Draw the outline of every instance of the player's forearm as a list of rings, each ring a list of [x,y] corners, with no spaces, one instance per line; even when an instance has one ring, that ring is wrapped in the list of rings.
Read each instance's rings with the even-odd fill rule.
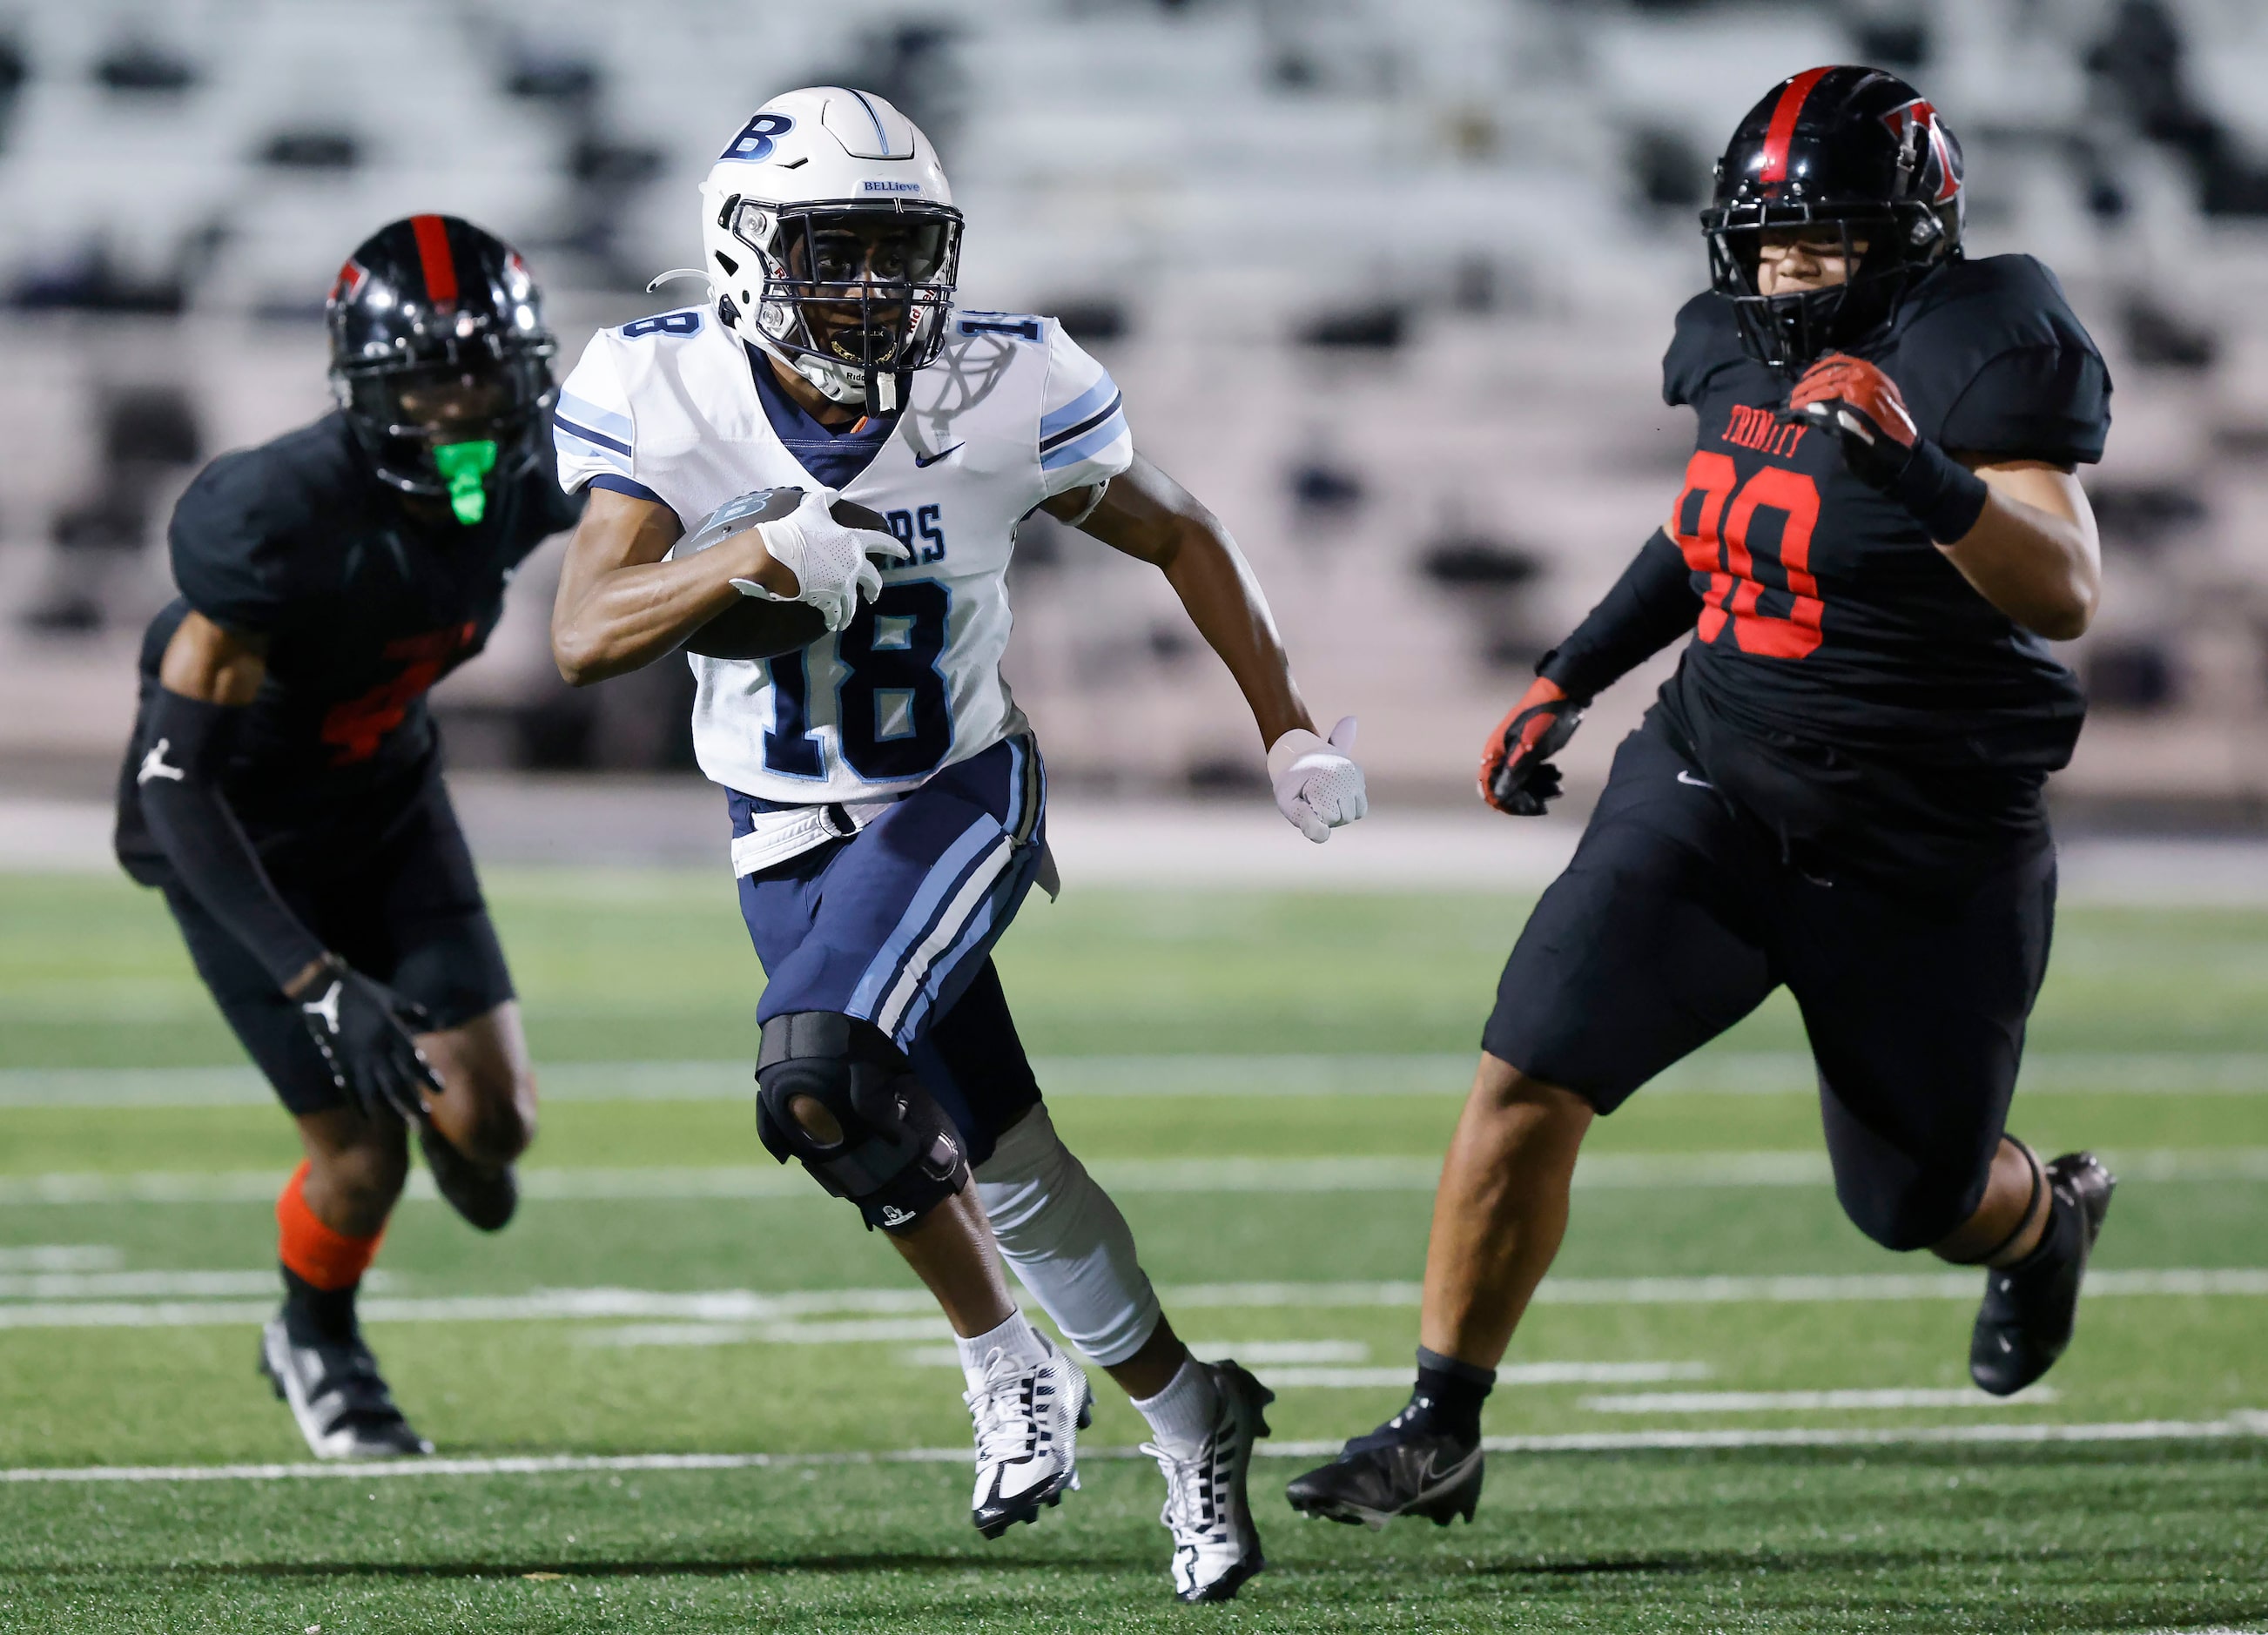
[[[2091,517],[2062,514],[2007,491],[1992,471],[1982,471],[1991,495],[1975,526],[1956,542],[1938,547],[1981,594],[2015,622],[2051,640],[2070,640],[2083,633],[2094,617],[2102,594],[2099,549]]]
[[[1664,530],[1656,530],[1609,593],[1537,669],[1575,700],[1584,703],[1695,627],[1702,605],[1681,550]]]
[[[794,594],[794,578],[771,559],[754,528],[686,560],[634,563],[580,574],[563,574],[551,625],[553,655],[562,675],[571,686],[585,686],[643,667],[677,648],[689,634],[741,598],[732,579],[750,578],[782,594]]]
[[[1217,528],[1195,519],[1182,519],[1171,556],[1160,564],[1200,634],[1226,666],[1250,708],[1265,748],[1294,727],[1314,731],[1314,724],[1291,673],[1288,659],[1259,585],[1233,541]]]
[[[218,770],[238,711],[234,707],[188,697],[159,687],[151,704],[138,782],[144,820],[183,887],[256,958],[280,990],[289,992],[325,954],[323,945],[281,899],[219,785]]]

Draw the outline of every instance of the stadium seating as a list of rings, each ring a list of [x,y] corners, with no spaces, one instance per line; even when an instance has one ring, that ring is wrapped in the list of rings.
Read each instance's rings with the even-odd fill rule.
[[[1705,272],[1691,210],[1724,131],[1774,77],[1860,49],[1844,10],[1786,5],[1646,7],[1497,0],[931,0],[916,20],[886,0],[438,4],[438,0],[179,0],[157,8],[33,7],[12,26],[28,71],[0,139],[0,288],[12,290],[0,429],[18,457],[0,516],[0,595],[34,610],[71,578],[48,540],[52,519],[102,480],[92,426],[102,393],[150,380],[188,388],[211,448],[256,439],[320,407],[320,333],[309,320],[341,254],[373,224],[417,208],[466,213],[521,243],[550,288],[569,362],[591,328],[693,291],[639,292],[644,276],[695,259],[691,189],[736,118],[773,90],[820,78],[858,79],[898,99],[937,136],[971,222],[963,287],[984,306],[1081,313],[1123,387],[1144,447],[1227,518],[1268,582],[1319,708],[1359,708],[1381,783],[1447,793],[1531,654],[1608,584],[1674,492],[1687,427],[1658,403],[1656,366],[1672,313]],[[2263,797],[2268,543],[2251,472],[2268,432],[2261,222],[2205,210],[2191,159],[2144,139],[2085,63],[2106,12],[2094,6],[1951,0],[1923,10],[1930,55],[1913,70],[1967,137],[1978,249],[2027,248],[2055,266],[2114,362],[2119,419],[2102,490],[2112,595],[2096,636],[2105,703],[2070,786],[2110,798],[2155,788],[2236,804]],[[1229,685],[1178,625],[1162,587],[1088,545],[1049,541],[1020,571],[1016,675],[1066,777],[1129,767],[1162,788],[1256,767]],[[108,674],[165,583],[156,551],[100,591],[113,631],[76,644],[0,632],[0,674],[45,671],[63,713],[0,730],[0,748],[109,748],[124,725],[118,688],[51,677]],[[2190,93],[2227,128],[2237,172],[2268,151],[2268,116],[2250,92],[2268,63],[2268,26],[2244,0],[2176,4]],[[551,694],[538,597],[523,597],[495,655],[455,685],[484,710],[538,709]],[[188,66],[180,90],[114,90],[95,66],[129,44]],[[1572,759],[1594,778],[1644,688],[1614,696]],[[1360,497],[1303,504],[1297,473],[1336,472]],[[2167,492],[2202,506],[2167,520]]]

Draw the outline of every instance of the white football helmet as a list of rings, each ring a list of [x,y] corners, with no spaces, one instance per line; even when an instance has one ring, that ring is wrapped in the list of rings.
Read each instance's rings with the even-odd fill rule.
[[[703,265],[725,328],[785,363],[832,401],[890,413],[903,403],[906,375],[934,361],[954,290],[962,222],[929,138],[886,99],[868,92],[826,85],[789,92],[768,101],[739,129],[702,185]]]

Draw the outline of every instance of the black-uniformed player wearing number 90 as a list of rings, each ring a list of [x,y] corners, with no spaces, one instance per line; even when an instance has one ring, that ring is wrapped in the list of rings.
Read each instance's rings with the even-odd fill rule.
[[[1575,858],[1532,915],[1505,970],[1479,1072],[1440,1179],[1428,1260],[1416,1392],[1402,1413],[1290,1487],[1295,1506],[1345,1521],[1470,1514],[1480,1489],[1479,1410],[1519,1317],[1559,1245],[1577,1150],[1590,1123],[1786,984],[1803,1013],[1839,1199],[1856,1226],[1883,1246],[1991,1268],[1970,1354],[1976,1383],[2003,1396],[2034,1381],[2062,1351],[2113,1180],[2088,1153],[2043,1162],[2004,1130],[2028,1016],[2045,969],[2056,875],[2041,788],[2069,756],[2084,712],[2079,689],[2041,640],[2080,634],[2099,596],[2096,534],[2073,469],[2102,453],[2110,387],[2102,360],[2045,267],[2023,255],[1963,259],[1960,149],[1930,103],[1890,74],[1848,67],[1809,70],[1773,89],[1739,125],[1704,219],[1714,287],[1683,309],[1665,364],[1666,400],[1696,409],[1699,439],[1669,519],[1491,737],[1481,772],[1484,798],[1506,813],[1535,814],[1557,787],[1549,762],[1591,696],[1672,640],[1694,637],[1642,725],[1625,740]]]
[[[181,595],[153,621],[143,647],[141,709],[119,789],[118,856],[135,879],[162,888],[199,971],[239,1039],[297,1120],[306,1157],[276,1204],[285,1300],[263,1333],[260,1364],[319,1457],[376,1457],[431,1451],[394,1404],[356,1324],[356,1292],[404,1182],[412,1125],[443,1196],[476,1227],[502,1227],[517,1200],[511,1165],[533,1134],[535,1094],[510,980],[444,785],[426,689],[485,644],[513,568],[545,538],[573,526],[581,506],[557,489],[549,431],[553,345],[528,269],[507,245],[459,218],[425,214],[389,224],[357,247],[341,270],[327,307],[337,411],[257,448],[222,456],[187,490],[170,524],[171,558]]]

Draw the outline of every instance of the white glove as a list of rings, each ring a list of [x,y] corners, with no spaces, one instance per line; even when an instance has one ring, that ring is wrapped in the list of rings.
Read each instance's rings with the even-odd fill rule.
[[[1293,729],[1279,738],[1268,752],[1267,763],[1277,805],[1286,819],[1316,844],[1326,842],[1330,829],[1354,822],[1366,814],[1367,802],[1363,772],[1349,755],[1357,734],[1356,717],[1340,718],[1327,741],[1305,729]]]
[[[756,525],[770,556],[795,574],[800,589],[794,599],[779,597],[754,580],[734,579],[730,582],[744,595],[772,600],[797,600],[819,610],[828,632],[841,631],[854,615],[861,596],[871,601],[880,591],[880,570],[871,557],[900,563],[910,560],[911,552],[891,534],[845,527],[834,519],[829,510],[838,496],[834,490],[821,488],[806,492],[795,512],[786,518]]]

